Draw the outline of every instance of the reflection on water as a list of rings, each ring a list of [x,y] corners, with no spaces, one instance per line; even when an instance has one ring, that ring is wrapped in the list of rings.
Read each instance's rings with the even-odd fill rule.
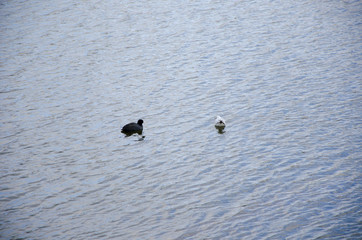
[[[135,133],[133,134],[123,134],[121,137],[127,138],[134,139],[137,141],[142,141],[144,140],[146,136],[145,136],[141,134]]]
[[[219,134],[221,134],[225,133],[224,128],[225,130],[225,127],[215,126],[215,127],[217,130]]]
[[[165,1],[78,1],[35,1],[4,1],[0,7],[0,107],[1,213],[0,236],[4,239],[87,239],[360,239],[361,185],[361,69],[359,64],[361,51],[361,5],[359,1]],[[145,119],[143,133],[126,137],[119,131],[124,119]],[[228,121],[225,129],[214,129],[213,118],[219,112]]]

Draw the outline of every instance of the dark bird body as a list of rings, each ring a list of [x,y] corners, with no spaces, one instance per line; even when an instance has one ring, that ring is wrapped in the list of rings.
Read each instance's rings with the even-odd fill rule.
[[[142,134],[143,128],[142,123],[143,125],[143,120],[141,119],[139,119],[137,123],[131,122],[133,123],[126,124],[126,125],[122,127],[122,133],[126,134],[127,135],[131,135],[135,133]]]

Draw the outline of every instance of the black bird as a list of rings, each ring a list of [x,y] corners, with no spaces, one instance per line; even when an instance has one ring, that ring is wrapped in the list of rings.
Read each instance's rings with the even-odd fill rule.
[[[133,123],[126,124],[126,125],[122,127],[122,133],[126,134],[127,135],[131,135],[135,133],[142,134],[143,128],[142,123],[143,125],[143,120],[141,119],[139,119],[137,123],[131,122]]]

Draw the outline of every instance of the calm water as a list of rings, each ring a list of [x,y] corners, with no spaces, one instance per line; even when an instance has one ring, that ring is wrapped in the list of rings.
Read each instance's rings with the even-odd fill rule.
[[[45,1],[41,0],[0,2],[0,163],[0,239],[338,239],[362,239],[362,182],[361,173],[362,117],[361,92],[362,78],[362,2],[349,0],[293,1],[113,1]],[[144,120],[144,141],[134,137],[124,138],[119,127],[140,118]],[[219,134],[212,124],[216,115],[224,116],[227,124],[224,134]]]

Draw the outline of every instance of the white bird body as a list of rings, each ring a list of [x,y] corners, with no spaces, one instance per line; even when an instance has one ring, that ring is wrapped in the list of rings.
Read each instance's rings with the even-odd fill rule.
[[[215,127],[220,128],[224,128],[226,125],[225,121],[222,117],[218,116],[216,116],[215,123]]]

